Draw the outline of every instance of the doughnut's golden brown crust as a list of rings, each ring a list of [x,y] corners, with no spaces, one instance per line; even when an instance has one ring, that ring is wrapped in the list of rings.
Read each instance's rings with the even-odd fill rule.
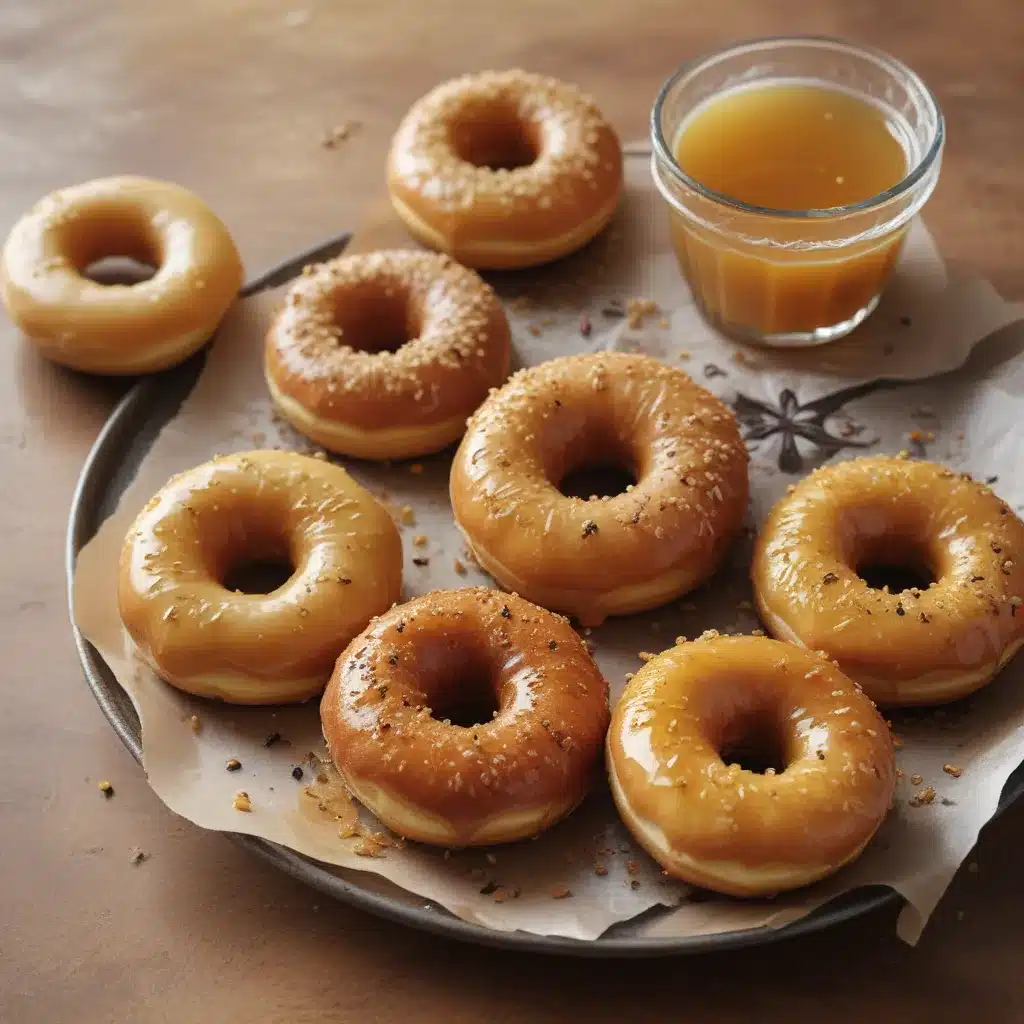
[[[481,588],[433,592],[395,608],[373,622],[339,660],[321,703],[322,726],[335,764],[351,792],[393,830],[408,838],[449,847],[506,842],[535,835],[571,811],[590,787],[608,723],[607,685],[578,635],[564,619],[515,596]],[[461,726],[432,717],[431,709],[459,704],[474,687],[488,689],[497,707],[495,716],[477,725]]]
[[[340,467],[293,452],[257,451],[218,458],[173,478],[143,509],[127,535],[120,560],[118,594],[121,617],[141,656],[166,680],[181,690],[238,704],[270,704],[304,700],[321,691],[340,652],[374,615],[386,610],[401,594],[402,544],[393,523],[381,505]],[[290,580],[268,594],[234,593],[222,582],[238,563],[287,558],[295,568]]]
[[[615,353],[563,357],[519,372],[475,412],[453,463],[450,487],[454,515],[480,563],[502,585],[543,606],[574,615],[586,625],[599,624],[606,616],[630,613],[657,606],[705,581],[715,570],[742,523],[748,497],[747,454],[733,415],[720,401],[681,372],[648,357]],[[557,486],[570,470],[610,460],[632,466],[638,483],[629,490],[606,499],[589,500],[564,496]]]
[[[209,339],[241,287],[243,270],[237,251],[227,228],[198,197],[178,185],[146,178],[124,176],[100,179],[57,191],[44,198],[15,225],[5,243],[0,266],[3,299],[13,320],[49,359],[80,371],[117,375],[153,372],[183,361]],[[83,271],[94,261],[107,256],[126,256],[156,267],[154,277],[135,285],[101,285],[83,276]]]
[[[774,636],[825,652],[880,705],[932,704],[956,699],[988,683],[1024,642],[1024,523],[989,488],[937,464],[879,455],[825,466],[801,481],[772,510],[756,545],[752,574],[760,615]],[[926,589],[910,589],[897,593],[871,588],[858,574],[858,567],[874,564],[909,565],[931,572],[936,581]]]
[[[736,896],[765,895],[802,886],[829,875],[859,855],[884,818],[891,801],[895,775],[893,747],[887,726],[868,698],[830,662],[816,653],[766,638],[712,636],[675,647],[648,662],[633,678],[614,710],[607,740],[607,761],[613,794],[623,819],[640,842],[670,874],[697,885]],[[779,749],[782,771],[765,775],[724,762],[721,754],[746,741]]]
[[[440,85],[413,105],[394,137],[388,164],[388,182],[394,208],[415,238],[469,266],[498,269],[531,266],[559,258],[583,246],[605,226],[616,210],[622,187],[622,155],[618,138],[591,98],[572,85],[520,70],[470,74]]]
[[[439,254],[399,250],[343,257],[311,268],[293,284],[269,331],[265,349],[265,374],[275,406],[297,430],[334,452],[369,459],[407,458],[437,451],[458,439],[464,431],[466,418],[509,373],[510,331],[503,309],[493,290],[474,272]],[[402,344],[396,351],[380,350],[381,344]]]

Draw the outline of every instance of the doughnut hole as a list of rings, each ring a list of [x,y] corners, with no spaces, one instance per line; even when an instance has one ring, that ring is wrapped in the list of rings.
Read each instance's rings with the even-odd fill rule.
[[[779,730],[764,722],[748,721],[730,731],[730,737],[718,748],[719,756],[726,765],[737,764],[744,770],[759,774],[780,774],[785,771],[791,759],[785,742]]]
[[[924,538],[929,536],[925,510],[918,510],[912,504],[900,510],[900,523],[884,508],[864,507],[849,509],[844,514],[839,528],[847,564],[871,588],[896,593],[916,588],[924,591],[942,576],[946,569],[943,552],[935,550]]]
[[[198,535],[202,550],[202,558],[210,577],[231,592],[254,595],[268,595],[285,586],[295,574],[299,559],[283,526],[288,522],[287,513],[276,508],[264,511],[253,505],[237,505],[229,500],[204,510],[197,518]]]
[[[229,567],[222,582],[225,588],[236,593],[249,594],[269,594],[285,585],[295,573],[295,567],[287,557],[280,556],[244,560]]]
[[[547,452],[549,464],[546,468],[548,478],[564,496],[589,500],[596,500],[621,494],[636,485],[642,474],[638,466],[637,453],[612,430],[600,422],[584,423],[579,431],[560,438],[553,438]]]
[[[706,724],[707,740],[725,765],[738,764],[742,769],[759,774],[781,774],[795,760],[801,756],[801,746],[788,716],[791,709],[786,701],[780,701],[772,685],[759,680],[753,685],[724,683],[709,690],[704,696],[705,706],[701,713]]]
[[[476,640],[468,636],[443,634],[435,636],[417,638],[413,656],[415,660],[415,683],[434,719],[460,728],[469,728],[490,722],[514,696],[510,687],[504,687],[492,661]]]
[[[69,233],[66,256],[79,274],[97,284],[108,286],[131,286],[152,279],[164,261],[161,244],[150,223],[127,217],[122,209],[108,211],[101,209],[83,211],[76,223],[76,231]]]
[[[356,294],[346,291],[336,297],[333,313],[334,323],[340,331],[340,343],[355,350],[371,353],[396,352],[409,342],[417,338],[422,330],[422,312],[410,303],[405,286],[397,281],[369,281],[361,284]]]
[[[451,146],[460,159],[477,167],[507,171],[529,166],[535,162],[540,152],[540,137],[536,126],[522,118],[513,106],[497,103],[471,105],[451,127]]]
[[[623,493],[638,481],[633,468],[623,462],[607,461],[596,461],[574,468],[564,475],[559,483],[558,488],[565,496],[594,500]]]

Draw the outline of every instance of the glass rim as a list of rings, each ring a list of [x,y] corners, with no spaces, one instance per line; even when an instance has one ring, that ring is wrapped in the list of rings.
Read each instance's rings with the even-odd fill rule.
[[[792,35],[756,38],[717,49],[679,66],[664,82],[653,105],[650,121],[653,152],[656,164],[666,168],[677,181],[707,199],[742,212],[763,216],[792,219],[829,219],[860,213],[882,206],[908,192],[927,175],[942,150],[945,137],[944,117],[935,96],[918,74],[902,62],[881,50],[848,42],[836,37],[813,35]],[[662,126],[662,113],[670,93],[684,78],[727,57],[768,47],[774,48],[783,44],[805,44],[813,47],[838,49],[873,60],[887,71],[905,77],[921,92],[935,120],[933,136],[923,156],[895,185],[865,200],[841,206],[795,210],[779,209],[747,203],[704,185],[681,168],[665,138]]]

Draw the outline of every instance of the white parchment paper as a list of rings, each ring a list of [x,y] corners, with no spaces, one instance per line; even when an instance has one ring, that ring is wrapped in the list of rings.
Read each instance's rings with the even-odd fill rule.
[[[74,618],[131,696],[142,722],[145,765],[151,785],[169,807],[202,827],[261,836],[343,870],[374,874],[463,918],[493,928],[592,939],[619,921],[646,935],[677,936],[786,924],[850,888],[873,884],[891,885],[909,901],[899,920],[900,935],[912,943],[995,808],[1006,777],[1024,758],[1024,660],[1018,658],[982,693],[948,708],[895,717],[903,776],[892,812],[863,857],[831,880],[773,900],[739,901],[693,893],[667,878],[631,840],[605,793],[596,793],[567,821],[533,841],[487,851],[449,852],[390,841],[363,811],[362,825],[328,767],[307,755],[323,753],[316,702],[283,709],[241,709],[193,699],[165,685],[131,655],[118,618],[115,589],[117,554],[134,514],[171,475],[223,452],[269,447],[311,450],[311,446],[272,416],[262,374],[262,340],[280,290],[243,300],[227,316],[196,387],[156,440],[114,513],[80,554],[75,579]],[[924,226],[913,227],[894,282],[876,314],[850,338],[823,349],[773,352],[738,347],[718,336],[702,321],[678,272],[645,154],[627,157],[627,191],[613,227],[585,251],[555,266],[492,278],[507,303],[518,364],[529,365],[560,354],[606,348],[643,351],[684,369],[735,407],[750,439],[752,494],[749,527],[716,580],[681,602],[584,632],[616,698],[642,651],[657,651],[707,628],[736,633],[757,627],[747,578],[752,532],[789,483],[827,459],[907,449],[986,479],[1018,510],[1024,505],[1024,356],[1024,308],[1004,302],[985,281],[951,281]],[[465,556],[446,501],[450,452],[410,464],[346,466],[390,506],[405,536],[405,596],[490,580]],[[370,218],[351,250],[411,244],[388,214]],[[658,312],[638,318],[624,315],[631,297],[657,302]],[[915,794],[929,785],[937,792],[931,804],[911,806]],[[247,792],[253,809],[246,814],[233,806],[236,793]],[[958,779],[943,771],[944,763],[963,769]]]

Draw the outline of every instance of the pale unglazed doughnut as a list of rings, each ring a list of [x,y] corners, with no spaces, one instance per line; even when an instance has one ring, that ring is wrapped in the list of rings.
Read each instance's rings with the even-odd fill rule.
[[[225,225],[198,196],[176,184],[142,177],[122,176],[95,180],[56,191],[37,203],[13,228],[6,241],[0,261],[3,300],[13,320],[46,357],[65,366],[90,373],[120,375],[154,372],[180,363],[209,340],[240,289],[243,272],[237,249]],[[89,264],[108,256],[125,256],[156,268],[152,278],[136,284],[98,284],[83,275]]]

